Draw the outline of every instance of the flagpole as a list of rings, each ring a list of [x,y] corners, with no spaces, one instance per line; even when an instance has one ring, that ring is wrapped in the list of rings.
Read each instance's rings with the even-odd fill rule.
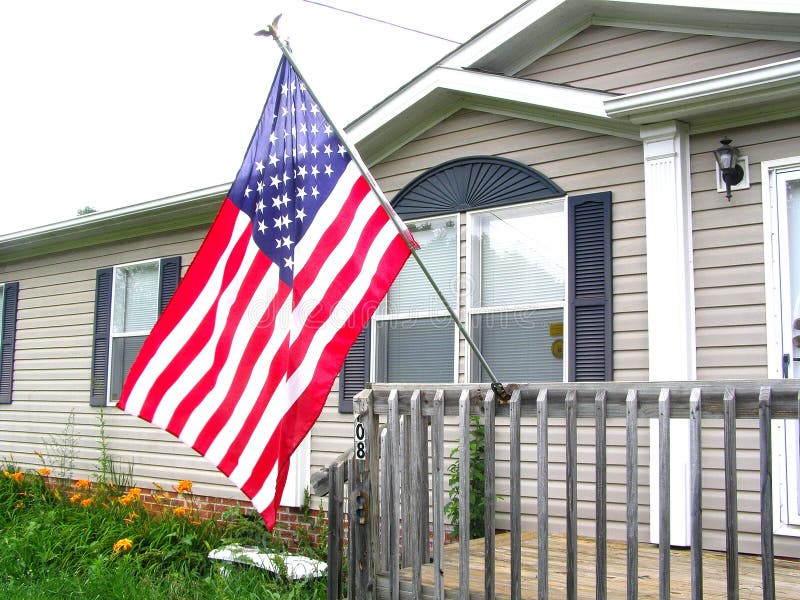
[[[353,160],[375,193],[379,201],[395,225],[421,270],[432,287],[466,341],[492,381],[491,387],[501,401],[508,401],[511,397],[495,374],[438,286],[417,252],[415,243],[409,239],[404,224],[394,210],[367,167],[354,145],[349,142],[346,133],[339,128],[320,103],[318,107],[350,154]],[[312,96],[317,97],[313,92],[294,59],[289,48],[280,37],[277,30],[277,24],[281,15],[278,15],[268,27],[255,33],[256,36],[263,36],[272,37],[297,74],[304,81],[309,92]]]

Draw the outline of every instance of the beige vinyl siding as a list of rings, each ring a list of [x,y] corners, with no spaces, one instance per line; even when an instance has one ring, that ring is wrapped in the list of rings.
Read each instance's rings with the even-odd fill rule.
[[[697,360],[698,380],[762,378],[767,376],[765,288],[764,283],[764,243],[761,175],[761,161],[800,155],[800,121],[787,120],[691,137],[691,166]],[[758,433],[755,422],[739,420],[737,434],[738,494],[740,551],[759,553],[759,494]],[[722,423],[704,423],[703,448],[703,496],[704,546],[724,550],[724,476]],[[724,135],[731,137],[749,161],[750,189],[734,191],[730,202],[716,188],[713,150]],[[777,555],[798,556],[797,539],[784,536],[775,536],[775,546]]]
[[[750,189],[734,191],[730,202],[716,190],[714,160],[711,151],[718,146],[723,132],[691,137],[692,204],[698,379],[763,377],[767,376],[765,290],[764,285],[764,244],[761,175],[761,161],[800,155],[800,121],[790,120],[732,130],[725,132],[749,159]]]
[[[75,458],[71,477],[90,477],[96,474],[100,452],[100,411],[89,406],[96,270],[118,264],[181,255],[184,273],[206,233],[206,229],[196,229],[59,253],[4,265],[2,278],[20,281],[13,393],[13,404],[0,406],[0,457],[28,468],[41,465],[36,452],[44,453],[49,464],[57,468],[60,454],[74,452]],[[124,471],[131,464],[136,485],[152,488],[155,480],[166,487],[181,479],[193,479],[196,493],[224,497],[244,498],[226,479],[194,451],[163,431],[114,407],[103,409],[108,449]],[[65,444],[69,415],[74,419],[75,448],[57,450],[56,444]]]
[[[520,71],[518,77],[609,92],[630,93],[753,67],[800,56],[800,44],[793,42],[749,39],[745,38],[690,34],[679,32],[638,30],[618,27],[590,26],[551,52]]]

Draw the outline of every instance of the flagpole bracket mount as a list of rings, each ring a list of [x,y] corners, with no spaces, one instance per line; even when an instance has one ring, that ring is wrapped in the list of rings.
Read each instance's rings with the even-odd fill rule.
[[[511,395],[509,391],[507,391],[502,383],[497,381],[490,384],[491,389],[499,400],[501,404],[506,404],[511,400]]]

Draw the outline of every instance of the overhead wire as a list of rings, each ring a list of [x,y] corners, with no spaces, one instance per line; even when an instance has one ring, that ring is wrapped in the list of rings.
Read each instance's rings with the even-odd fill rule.
[[[302,0],[303,2],[361,18],[403,30],[444,41],[453,44],[462,44],[460,42],[441,36],[381,19],[327,4],[314,0]]]

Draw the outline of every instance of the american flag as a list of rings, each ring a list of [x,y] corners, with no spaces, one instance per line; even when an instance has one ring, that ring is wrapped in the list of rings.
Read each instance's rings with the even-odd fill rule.
[[[284,56],[240,170],[208,234],[174,296],[147,339],[129,373],[117,406],[170,432],[204,456],[249,497],[271,530],[286,479],[290,456],[314,424],[353,341],[362,330],[410,254],[409,247],[301,79]]]

